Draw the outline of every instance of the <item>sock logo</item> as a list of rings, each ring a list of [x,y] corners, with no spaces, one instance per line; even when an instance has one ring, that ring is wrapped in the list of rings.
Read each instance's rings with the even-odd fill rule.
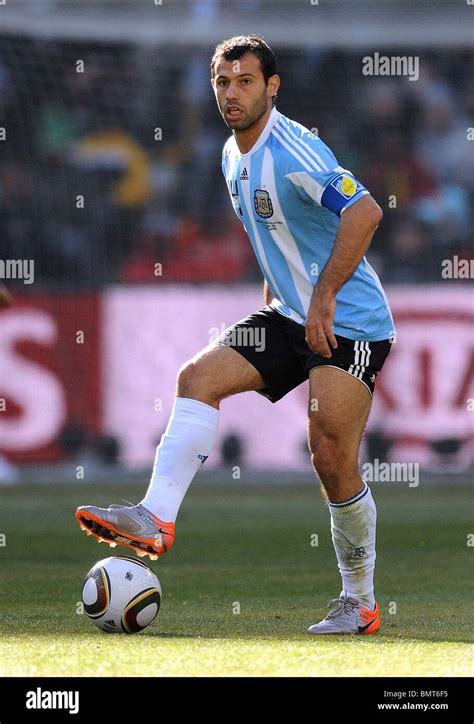
[[[204,464],[208,457],[208,455],[198,455],[198,457],[201,461],[201,464]]]
[[[354,550],[353,558],[363,558],[363,559],[368,557],[364,547],[360,546],[362,547],[356,547]]]

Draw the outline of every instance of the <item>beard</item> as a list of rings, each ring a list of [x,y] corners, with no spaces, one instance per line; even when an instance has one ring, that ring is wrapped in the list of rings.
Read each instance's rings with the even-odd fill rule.
[[[265,114],[268,108],[268,104],[266,94],[263,94],[251,107],[247,112],[245,118],[234,121],[225,116],[225,112],[221,109],[221,113],[227,126],[232,130],[238,133],[247,130],[259,121],[261,117]]]

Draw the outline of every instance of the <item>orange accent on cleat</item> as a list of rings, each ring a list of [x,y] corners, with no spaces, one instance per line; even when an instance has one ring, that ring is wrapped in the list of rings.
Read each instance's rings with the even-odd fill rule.
[[[377,601],[374,610],[371,610],[360,607],[360,619],[361,623],[359,626],[359,634],[367,635],[376,633],[381,628],[380,611]]]

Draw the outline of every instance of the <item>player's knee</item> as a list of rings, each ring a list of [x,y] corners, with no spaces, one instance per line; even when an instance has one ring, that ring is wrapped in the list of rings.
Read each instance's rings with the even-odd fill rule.
[[[179,396],[184,397],[193,397],[193,394],[197,389],[199,381],[199,376],[198,367],[196,363],[188,359],[181,367],[178,373],[177,382],[177,391]]]
[[[347,467],[343,452],[337,440],[329,436],[323,435],[318,435],[317,437],[310,440],[310,447],[313,465],[321,481],[325,487],[332,486],[338,484],[341,478],[347,474]]]
[[[212,393],[209,389],[199,363],[189,359],[187,362],[183,364],[179,371],[177,381],[177,395],[180,397],[185,397],[202,401],[211,404],[215,401]]]

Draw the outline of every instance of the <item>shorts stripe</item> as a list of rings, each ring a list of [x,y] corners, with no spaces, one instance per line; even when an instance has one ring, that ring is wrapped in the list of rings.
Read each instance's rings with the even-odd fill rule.
[[[358,369],[356,373],[359,379],[362,379],[362,377],[365,371],[366,367],[366,349],[364,345],[367,343],[363,342],[360,342],[361,356],[361,364]]]
[[[359,344],[360,356],[360,364],[358,365],[355,373],[358,378],[361,379],[362,375],[365,370],[364,360],[365,358],[365,351],[363,345],[364,344],[361,340],[357,343]]]
[[[349,372],[361,380],[367,367],[368,367],[371,354],[370,344],[368,341],[354,340],[354,363],[350,365]]]
[[[353,348],[354,350],[354,363],[350,365],[349,370],[348,370],[350,374],[354,374],[354,366],[357,365],[359,358],[359,350],[358,345],[359,341],[355,339]]]
[[[370,343],[367,341],[363,343],[366,345],[366,357],[364,362],[366,368],[369,367],[369,363],[371,354]]]

